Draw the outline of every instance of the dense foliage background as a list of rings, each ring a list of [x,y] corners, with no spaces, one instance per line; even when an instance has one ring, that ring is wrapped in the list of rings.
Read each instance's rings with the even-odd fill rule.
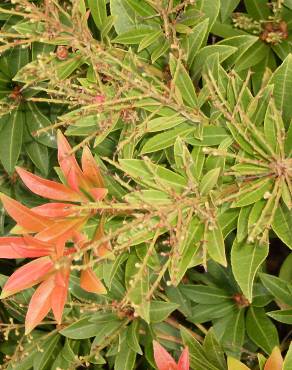
[[[292,0],[286,0],[63,0],[2,0],[0,7],[0,191],[30,208],[43,204],[45,200],[29,191],[15,171],[16,165],[53,181],[66,182],[58,166],[56,130],[61,130],[71,143],[73,154],[80,160],[82,149],[87,144],[100,168],[108,193],[104,200],[76,204],[76,211],[91,215],[82,231],[90,241],[97,226],[104,225],[105,232],[86,247],[90,253],[98,243],[111,242],[112,250],[104,256],[90,255],[89,263],[107,290],[107,294],[88,293],[79,286],[79,273],[84,267],[83,252],[76,251],[71,269],[69,291],[61,325],[57,325],[50,312],[42,323],[28,335],[24,336],[24,323],[28,305],[35,286],[3,299],[0,304],[0,361],[2,369],[73,369],[85,366],[91,369],[155,369],[152,342],[156,339],[177,358],[183,346],[189,346],[191,368],[197,370],[292,369],[291,329],[292,319],[292,129]],[[4,259],[0,260],[0,284],[3,288],[8,277],[28,259]],[[13,219],[1,207],[0,230],[3,237],[17,232]],[[265,362],[277,346],[286,360],[281,361],[279,352],[274,352],[274,362]]]

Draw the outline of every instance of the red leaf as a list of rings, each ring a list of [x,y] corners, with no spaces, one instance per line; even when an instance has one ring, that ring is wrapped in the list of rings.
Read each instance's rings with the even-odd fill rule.
[[[37,248],[47,248],[51,250],[52,251],[54,251],[54,244],[52,243],[48,243],[38,239],[29,235],[24,235],[23,238],[26,244],[32,247]]]
[[[5,298],[18,292],[25,289],[29,288],[43,280],[47,277],[48,273],[53,270],[53,264],[52,260],[48,257],[42,257],[28,263],[17,270],[11,275],[4,286],[1,294],[1,298]]]
[[[190,365],[189,360],[189,351],[187,346],[183,351],[179,359],[178,364],[178,370],[189,370]]]
[[[85,269],[87,270],[83,270],[81,271],[80,282],[80,287],[87,291],[98,294],[104,294],[107,292],[104,286],[101,281],[97,277],[93,270],[90,268]]]
[[[110,241],[106,241],[104,242],[103,242],[96,247],[95,248],[93,244],[95,254],[100,257],[105,256],[111,251],[111,246]],[[102,218],[101,220],[96,231],[94,236],[91,242],[92,243],[96,242],[105,237],[104,230],[104,223]]]
[[[57,221],[53,224],[36,235],[37,238],[43,241],[50,242],[56,241],[59,239],[64,240],[62,241],[72,238],[73,233],[79,229],[86,221],[88,217],[85,217],[81,218],[76,218],[68,219]]]
[[[45,317],[48,313],[51,307],[51,295],[53,291],[54,287],[54,280],[52,276],[50,279],[41,283],[34,293],[31,299],[29,304],[25,322],[25,334],[29,334]]]
[[[87,147],[85,147],[82,154],[82,160],[81,158],[82,164],[82,168],[84,176],[92,183],[94,187],[103,188],[104,186],[104,182],[98,166],[94,158],[91,153],[90,149]]]
[[[28,208],[11,198],[3,194],[0,194],[0,199],[1,199],[6,210],[9,214],[18,224],[26,229],[31,232],[37,232],[42,230],[46,228],[53,223],[52,221],[35,213]]]
[[[30,258],[46,256],[51,256],[54,251],[54,247],[50,245],[43,245],[40,243],[31,243],[23,238],[23,240],[22,245],[20,242],[16,243],[12,243],[12,247],[16,250],[15,251],[21,255],[21,258]],[[32,236],[31,239],[33,239]]]
[[[22,237],[1,237],[0,240],[0,258],[12,258],[10,259],[17,258],[23,258],[23,255],[19,254],[16,249],[11,245],[14,244],[23,244],[24,242]]]
[[[53,313],[56,320],[58,324],[60,324],[62,320],[62,316],[64,308],[67,298],[69,281],[69,277],[70,273],[68,269],[63,269],[62,271],[58,272],[55,276],[55,286],[51,296],[51,304]]]
[[[99,201],[103,199],[107,195],[108,191],[106,188],[94,188],[90,189],[90,194],[93,198],[95,201]]]
[[[17,172],[27,187],[33,192],[43,197],[55,200],[80,202],[80,201],[84,200],[84,197],[78,193],[77,193],[68,187],[60,183],[49,180],[44,179],[33,174],[21,168],[17,168]]]
[[[76,215],[76,206],[71,204],[65,203],[47,203],[40,206],[35,207],[31,210],[36,213],[42,216],[52,218],[62,218]]]
[[[68,184],[73,191],[79,192],[79,186],[86,188],[86,184],[84,183],[83,176],[82,172],[74,156],[75,155],[70,154],[72,150],[67,140],[59,130],[58,132],[58,159],[61,169]]]
[[[177,365],[173,358],[172,357],[157,341],[154,341],[153,344],[154,353],[154,357],[158,370],[177,370]]]

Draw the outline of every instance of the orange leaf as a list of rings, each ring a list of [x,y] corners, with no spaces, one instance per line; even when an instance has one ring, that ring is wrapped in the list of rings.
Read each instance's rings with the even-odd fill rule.
[[[5,298],[18,292],[25,289],[29,288],[43,280],[44,280],[53,269],[53,263],[49,257],[42,257],[37,259],[30,262],[16,270],[9,278],[4,286],[1,294],[1,298]]]
[[[63,271],[58,272],[55,276],[55,286],[51,296],[51,305],[54,316],[58,324],[60,324],[62,320],[62,316],[65,304],[67,299],[69,280],[69,274],[70,274],[68,269],[63,269]]]
[[[54,287],[54,281],[53,277],[48,280],[41,283],[34,293],[31,299],[29,304],[25,322],[25,334],[28,334],[43,320],[50,310],[51,306],[51,295],[53,291]]]
[[[85,217],[81,218],[75,218],[62,220],[54,222],[54,223],[36,235],[37,238],[43,241],[49,242],[56,241],[60,239],[64,241],[69,239],[72,238],[73,233],[79,229],[86,221],[88,217]]]
[[[75,155],[70,154],[72,150],[67,140],[59,130],[58,133],[58,159],[60,166],[68,185],[70,186],[70,188],[79,193],[79,186],[87,188],[84,182],[83,175],[81,170],[74,156]]]
[[[94,189],[90,189],[90,194],[93,198],[95,201],[99,201],[103,199],[107,195],[108,191],[106,188],[92,188]]]
[[[189,370],[190,365],[189,362],[189,351],[187,346],[183,351],[179,359],[178,364],[178,370]]]
[[[68,187],[60,183],[49,180],[44,179],[33,174],[21,168],[17,168],[17,172],[27,187],[33,192],[43,197],[56,200],[67,201],[72,201],[79,202],[85,199],[84,197],[78,193],[77,193]]]
[[[81,271],[80,282],[80,287],[87,291],[98,294],[106,294],[107,291],[101,281],[97,277],[93,270],[90,268],[85,269],[87,270],[83,270]]]
[[[99,246],[94,248],[94,252],[97,256],[101,257],[105,256],[110,252],[112,248],[111,247],[110,241],[105,241],[98,245]],[[101,239],[105,237],[104,230],[104,219],[102,218],[97,228],[94,236],[91,242],[92,243]]]
[[[8,213],[18,224],[26,229],[31,232],[37,232],[42,230],[46,228],[53,223],[52,221],[35,213],[28,208],[24,206],[20,203],[9,197],[3,194],[0,194],[0,198],[2,201],[5,208]]]
[[[76,209],[73,209],[77,206],[71,204],[65,203],[47,203],[40,206],[35,207],[31,210],[36,213],[42,216],[52,218],[62,218],[76,215]]]
[[[89,148],[85,147],[82,154],[82,158],[81,161],[83,173],[86,178],[92,183],[94,187],[103,188],[104,186],[104,182],[100,172],[100,170],[96,162],[93,157]]]
[[[154,357],[158,370],[177,370],[177,365],[173,358],[172,357],[157,341],[153,341]]]
[[[23,254],[22,256],[12,245],[13,244],[23,244],[23,238],[21,237],[1,237],[0,240],[0,258],[23,258]]]
[[[277,347],[275,347],[272,352],[270,356],[267,360],[265,365],[264,370],[282,370],[283,364],[283,360],[280,349]]]
[[[20,241],[16,243],[12,241],[12,246],[15,250],[15,251],[21,255],[21,258],[31,258],[38,257],[47,256],[51,255],[54,251],[54,247],[51,245],[42,243],[42,242],[36,240],[35,241],[33,237],[22,237],[22,244]]]

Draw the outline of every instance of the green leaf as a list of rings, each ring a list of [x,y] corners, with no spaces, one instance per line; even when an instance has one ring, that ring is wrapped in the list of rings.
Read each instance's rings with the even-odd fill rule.
[[[220,41],[217,45],[223,45],[233,47],[237,49],[236,52],[232,53],[224,62],[224,65],[230,67],[234,65],[239,61],[241,60],[243,55],[248,51],[248,49],[252,47],[258,39],[258,37],[250,35],[242,35],[238,36],[226,38],[225,40]]]
[[[246,322],[246,327],[247,333],[250,339],[264,351],[268,354],[270,354],[275,346],[279,346],[279,340],[277,331],[275,326],[267,316],[263,308],[258,308],[250,306],[247,313]]]
[[[158,39],[161,35],[162,37],[162,31],[159,29],[160,30],[148,31],[148,34],[144,37],[140,43],[138,48],[138,52],[140,52],[151,45],[157,42]]]
[[[241,54],[241,57],[236,60],[235,67],[235,71],[238,72],[243,71],[254,66],[259,63],[265,58],[267,58],[268,54],[270,50],[269,46],[259,40],[258,40],[250,46],[246,51]]]
[[[255,181],[250,185],[251,184],[247,185],[241,187],[238,193],[237,200],[232,203],[231,207],[243,207],[249,205],[258,201],[262,199],[265,193],[271,190],[272,184],[272,180],[268,177],[266,178],[260,179]]]
[[[170,58],[170,68],[173,80],[173,84],[177,87],[183,99],[188,106],[195,109],[198,105],[197,96],[195,90],[194,85],[188,73],[183,65],[180,61],[176,60],[174,56],[171,53]]]
[[[250,16],[255,19],[258,20],[268,19],[268,18],[271,14],[271,12],[268,6],[267,0],[244,0],[244,3],[247,11]]]
[[[0,159],[5,169],[9,174],[13,173],[21,151],[23,136],[24,118],[24,114],[20,108],[11,112],[7,120],[2,124],[2,128],[0,134]]]
[[[94,349],[97,345],[97,347],[102,345],[106,339],[106,338],[111,336],[120,331],[124,327],[125,321],[126,320],[120,320],[115,314],[111,313],[106,313],[98,312],[97,314],[92,317],[91,321],[95,323],[96,327],[96,330],[95,337],[92,343],[92,349]]]
[[[25,149],[28,155],[37,168],[41,171],[43,175],[47,176],[49,171],[49,158],[48,151],[47,147],[34,141],[30,141],[32,142],[25,143]]]
[[[141,205],[145,203],[154,204],[152,203],[161,204],[167,204],[171,203],[171,200],[169,196],[165,193],[161,191],[157,190],[140,190],[140,191],[128,193],[124,198],[127,202],[134,204],[138,204],[140,203]]]
[[[133,370],[135,366],[136,358],[136,352],[131,349],[127,344],[127,340],[124,340],[116,356],[115,361],[114,370]]]
[[[282,40],[282,42],[272,46],[272,49],[281,60],[284,61],[286,58],[291,52],[292,51],[290,42],[287,40]]]
[[[88,3],[91,14],[96,25],[98,29],[102,29],[105,22],[107,18],[106,1],[107,0],[97,0],[99,1],[93,0],[88,0]]]
[[[60,331],[61,332],[59,333],[68,338],[75,339],[84,339],[94,337],[100,330],[96,323],[89,321],[92,317],[92,315],[88,315],[76,321],[72,324],[71,324]]]
[[[220,224],[216,224],[211,230],[209,229],[206,235],[207,247],[208,253],[209,255],[213,260],[226,267],[227,265],[226,257],[225,252],[225,246],[222,231],[219,225]]]
[[[209,27],[208,31],[210,31],[212,28],[219,14],[220,10],[221,3],[220,0],[214,0],[211,2],[207,0],[197,0],[194,5],[193,8],[198,11],[197,12],[199,20],[202,21],[205,19],[209,19]]]
[[[191,306],[190,301],[186,299],[186,297],[182,294],[181,289],[181,285],[176,286],[178,287],[171,286],[167,286],[166,289],[166,294],[172,303],[173,302],[177,303],[179,306],[178,310],[185,316],[191,316]]]
[[[286,310],[281,310],[271,311],[266,314],[276,321],[278,321],[287,324],[292,325],[292,309],[288,309]]]
[[[68,59],[64,61],[56,60],[55,62],[55,66],[57,75],[60,80],[64,80],[68,77],[77,69],[81,66],[84,62],[81,56],[77,54],[78,55],[73,55],[69,57],[68,58]]]
[[[141,154],[152,153],[160,150],[165,149],[173,145],[178,135],[182,138],[192,138],[192,134],[196,131],[196,126],[186,123],[181,123],[180,125],[174,128],[162,133],[156,135],[149,139],[144,145],[141,151]]]
[[[181,176],[161,166],[153,164],[149,162],[149,168],[145,162],[146,161],[135,159],[122,159],[119,161],[123,170],[136,180],[137,182],[141,182],[146,185],[156,189],[161,190],[161,184],[174,190],[180,192],[182,192],[187,184],[186,180]]]
[[[273,95],[275,99],[276,106],[283,114],[283,118],[286,126],[289,124],[292,116],[292,108],[291,104],[292,94],[292,56],[290,53],[283,62],[273,74],[269,82],[269,83],[274,85]]]
[[[199,79],[202,70],[205,62],[208,57],[214,54],[218,53],[219,55],[219,59],[220,63],[227,59],[229,57],[238,50],[236,49],[238,48],[226,45],[208,45],[200,50],[197,54],[195,59],[192,65],[190,70],[192,79],[195,80]]]
[[[264,122],[264,131],[266,140],[276,153],[279,154],[279,147],[280,143],[282,140],[282,134],[285,130],[283,123],[282,118],[280,114],[276,109],[273,101],[271,101],[267,109]]]
[[[112,41],[116,43],[127,44],[137,44],[141,42],[145,37],[149,35],[149,33],[153,31],[152,29],[148,27],[143,27],[145,28],[135,28],[133,29],[120,34]]]
[[[261,246],[253,244],[239,243],[235,240],[232,247],[231,256],[231,261],[232,269],[234,276],[242,291],[246,298],[251,302],[253,298],[253,286],[255,277],[258,270],[261,265],[268,255],[269,249],[268,245],[261,245]]]
[[[206,195],[214,188],[218,181],[219,176],[221,171],[221,168],[214,168],[205,174],[201,180],[200,187],[199,187],[201,195]]]
[[[52,45],[38,42],[34,42],[33,44],[32,42],[32,61],[37,59],[39,55],[46,55],[54,51],[55,47],[55,45]]]
[[[15,48],[9,50],[9,53],[7,57],[9,72],[11,77],[14,77],[18,71],[22,68],[28,63],[29,63],[29,55],[28,48],[23,49],[19,47],[15,47]]]
[[[228,138],[230,138],[230,134],[229,136],[228,133],[225,128],[217,126],[212,125],[208,125],[208,126],[203,127],[202,139],[190,138],[187,139],[187,142],[192,145],[197,146],[214,146],[218,145],[223,141]]]
[[[290,253],[285,259],[282,264],[279,273],[279,278],[288,282],[292,283],[292,253]]]
[[[178,117],[176,113],[175,115],[155,118],[147,122],[147,127],[146,125],[147,132],[154,132],[167,130],[176,126],[186,121],[187,120],[183,117],[179,116]]]
[[[227,328],[224,333],[222,340],[221,340],[224,346],[227,355],[231,355],[235,357],[240,357],[241,352],[244,341],[245,333],[245,308],[239,309],[231,315],[229,315],[228,323]]]
[[[45,370],[50,369],[50,364],[52,364],[56,357],[60,349],[59,342],[61,338],[60,334],[57,334],[50,336],[50,338],[42,343],[41,347],[43,351],[38,353],[36,357],[34,358],[33,369],[36,370]]]
[[[157,323],[163,321],[175,310],[180,306],[177,303],[160,301],[151,301],[150,306],[150,322],[153,323]]]
[[[285,204],[280,203],[278,207],[277,208],[272,226],[273,230],[282,241],[291,249],[292,249],[292,211],[287,208]]]
[[[206,37],[206,36],[208,29],[209,23],[209,19],[205,19],[194,27],[192,30],[192,32],[188,34],[184,37],[182,41],[182,45],[187,56],[187,66],[191,66],[194,61],[195,57],[200,49]]]
[[[222,22],[225,22],[228,17],[230,17],[230,16],[233,11],[237,6],[239,4],[240,0],[226,0],[222,2],[221,5],[220,11],[221,17]]]
[[[283,370],[292,370],[292,344],[291,342],[288,350],[286,354],[283,366]]]
[[[284,5],[290,9],[292,10],[292,0],[284,0]]]
[[[290,284],[284,280],[281,279],[275,276],[263,273],[261,273],[260,276],[262,282],[268,291],[277,299],[285,304],[289,306],[292,306],[292,293],[291,295],[292,284]]]
[[[140,324],[139,320],[135,320],[128,326],[127,331],[127,333],[126,338],[128,346],[135,352],[141,355],[143,355],[142,349],[141,348],[139,344],[139,332]]]
[[[143,0],[126,0],[127,5],[128,5],[136,12],[141,16],[144,17],[150,17],[156,14],[156,13],[155,9],[150,6],[147,1]]]
[[[225,317],[231,315],[234,310],[235,306],[232,302],[231,299],[230,301],[222,302],[215,305],[207,304],[198,304],[193,307],[191,315],[188,318],[188,320],[196,324],[197,323],[202,323],[206,322],[223,317]]]
[[[169,44],[168,40],[165,39],[163,43],[158,45],[152,52],[151,55],[151,62],[154,63],[162,56],[167,53],[168,50],[170,45]]]
[[[142,318],[148,323],[150,323],[150,301],[146,299],[150,288],[149,273],[149,269],[146,267],[143,273],[143,278],[136,279],[137,269],[136,265],[141,262],[136,255],[132,254],[128,259],[126,266],[125,273],[126,287],[127,285],[128,292],[127,294],[132,304],[135,309],[136,314]]]
[[[201,263],[202,258],[199,252],[200,247],[199,242],[202,239],[204,230],[204,225],[200,222],[199,218],[195,216],[191,219],[189,223],[186,227],[183,240],[180,245],[179,254],[178,258],[174,258],[177,256],[173,256],[169,270],[170,275],[172,283],[176,286],[181,281],[187,270],[189,268]]]
[[[214,328],[210,328],[207,334],[204,339],[203,347],[205,352],[208,356],[208,360],[216,367],[220,370],[226,370],[226,363],[223,350],[214,332]]]
[[[137,19],[136,15],[132,8],[133,7],[130,7],[127,0],[110,0],[110,7],[111,15],[115,17],[114,26],[116,31],[118,35],[125,32],[138,26],[139,22]]]
[[[207,355],[204,350],[204,349],[194,336],[185,328],[182,325],[180,328],[181,335],[183,342],[184,346],[188,346],[190,357],[190,363],[191,367],[197,370],[218,370],[218,367],[214,366],[211,362],[209,362]]]
[[[288,157],[292,157],[292,123],[290,123],[287,134],[286,133],[285,148],[285,152],[287,156]]]
[[[218,220],[221,230],[222,230],[223,238],[226,239],[226,238],[232,231],[236,229],[237,225],[238,215],[238,210],[236,209],[228,209],[228,210],[222,213],[218,216]]]
[[[225,290],[215,287],[203,285],[198,284],[198,285],[187,284],[181,286],[181,291],[185,294],[187,298],[194,302],[203,304],[207,304],[211,305],[221,303],[227,300],[228,302],[232,297]]]

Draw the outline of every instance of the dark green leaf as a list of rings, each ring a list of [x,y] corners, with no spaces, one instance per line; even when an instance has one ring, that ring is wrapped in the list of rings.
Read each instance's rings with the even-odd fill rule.
[[[160,322],[164,320],[175,310],[180,306],[176,303],[160,301],[151,301],[150,306],[150,322],[152,323],[156,323]]]
[[[233,274],[243,293],[250,302],[252,302],[253,294],[253,285],[256,274],[259,268],[267,256],[269,251],[268,245],[262,245],[260,246],[255,244],[239,243],[235,240],[232,247],[231,256],[231,261]]]
[[[3,165],[6,170],[11,175],[14,171],[21,149],[23,137],[24,115],[21,109],[17,109],[12,111],[6,121],[2,126],[0,137],[0,158]]]
[[[269,318],[267,317],[265,312],[263,308],[258,308],[250,306],[248,310],[246,321],[246,327],[248,336],[264,351],[268,354],[270,354],[275,346],[279,346],[279,341],[278,334],[276,328]]]
[[[288,305],[288,306],[292,306],[292,295],[291,293],[292,285],[285,281],[275,276],[263,273],[261,273],[260,276],[262,282],[266,288],[275,298]]]

